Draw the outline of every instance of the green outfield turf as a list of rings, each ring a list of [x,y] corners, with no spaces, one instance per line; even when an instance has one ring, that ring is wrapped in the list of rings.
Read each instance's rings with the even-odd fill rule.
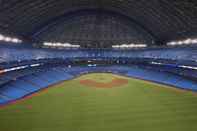
[[[110,74],[88,74],[73,80],[68,81],[49,88],[33,96],[33,97],[2,108],[0,108],[0,131],[197,131],[197,97],[196,93],[183,91],[173,88],[139,80],[122,77]],[[108,88],[102,88],[90,87],[80,84],[80,80],[89,79],[99,82],[107,83],[116,78],[128,79],[128,83],[120,87]]]

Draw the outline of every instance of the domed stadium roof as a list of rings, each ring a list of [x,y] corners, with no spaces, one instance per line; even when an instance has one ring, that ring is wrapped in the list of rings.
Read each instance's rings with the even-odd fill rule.
[[[33,40],[40,41],[55,41],[59,40],[61,42],[77,42],[80,44],[85,44],[93,42],[98,42],[102,45],[109,44],[114,44],[113,41],[121,42],[123,43],[133,41],[136,43],[145,42],[149,44],[165,44],[165,42],[182,39],[196,37],[197,33],[197,1],[193,0],[44,0],[1,0],[0,7],[0,31],[4,33],[12,33],[19,36]],[[91,12],[97,12],[95,15]],[[90,11],[90,15],[86,13]],[[86,12],[85,14],[80,12]],[[94,29],[96,33],[93,33]],[[128,36],[129,33],[132,36]]]

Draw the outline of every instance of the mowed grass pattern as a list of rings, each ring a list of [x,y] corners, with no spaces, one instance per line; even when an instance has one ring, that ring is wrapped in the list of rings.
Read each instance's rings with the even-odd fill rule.
[[[112,74],[88,74],[73,80],[67,81],[50,88],[47,90],[38,94],[30,99],[26,99],[15,104],[0,108],[0,131],[188,131],[186,130],[197,131],[197,96],[195,93],[183,91],[168,87],[139,80],[127,78],[129,83],[123,87],[119,87],[107,89],[90,87],[86,87],[80,84],[79,80],[88,79],[94,79],[95,81],[99,78],[99,82],[105,81],[109,81],[115,77],[120,77]]]

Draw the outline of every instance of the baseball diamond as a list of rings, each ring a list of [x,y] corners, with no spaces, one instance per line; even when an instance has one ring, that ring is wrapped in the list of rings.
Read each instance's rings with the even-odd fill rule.
[[[197,129],[196,125],[197,119],[195,115],[197,112],[196,108],[197,106],[197,96],[195,93],[188,91],[178,91],[170,87],[141,80],[121,76],[110,74],[102,74],[97,73],[93,74],[89,74],[81,76],[72,80],[65,81],[38,92],[8,105],[2,106],[0,109],[0,116],[1,130],[10,131],[19,131],[24,130],[39,131],[46,130],[50,131],[59,130],[65,130],[74,131],[78,130],[83,131],[101,130],[106,131],[110,130],[117,131],[121,130],[128,131],[131,129],[136,130],[157,131],[161,129],[177,131],[183,131],[189,128],[193,130]],[[118,81],[113,84],[111,83],[116,80]]]

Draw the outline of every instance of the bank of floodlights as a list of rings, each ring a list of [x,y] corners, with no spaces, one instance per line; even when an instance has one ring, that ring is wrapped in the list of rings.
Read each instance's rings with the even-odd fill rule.
[[[5,36],[1,34],[0,35],[0,41],[8,42],[17,43],[22,43],[22,39],[21,41],[20,39],[11,37]]]
[[[68,43],[56,43],[48,42],[44,42],[43,45],[49,47],[55,47],[59,48],[57,47],[66,48],[80,48],[80,45],[75,45]]]
[[[112,48],[119,49],[124,49],[137,48],[144,48],[148,46],[145,44],[123,44],[121,45],[112,45]]]
[[[197,44],[197,39],[190,39],[189,37],[189,39],[177,41],[168,42],[167,45],[171,46],[182,45],[188,45]]]

